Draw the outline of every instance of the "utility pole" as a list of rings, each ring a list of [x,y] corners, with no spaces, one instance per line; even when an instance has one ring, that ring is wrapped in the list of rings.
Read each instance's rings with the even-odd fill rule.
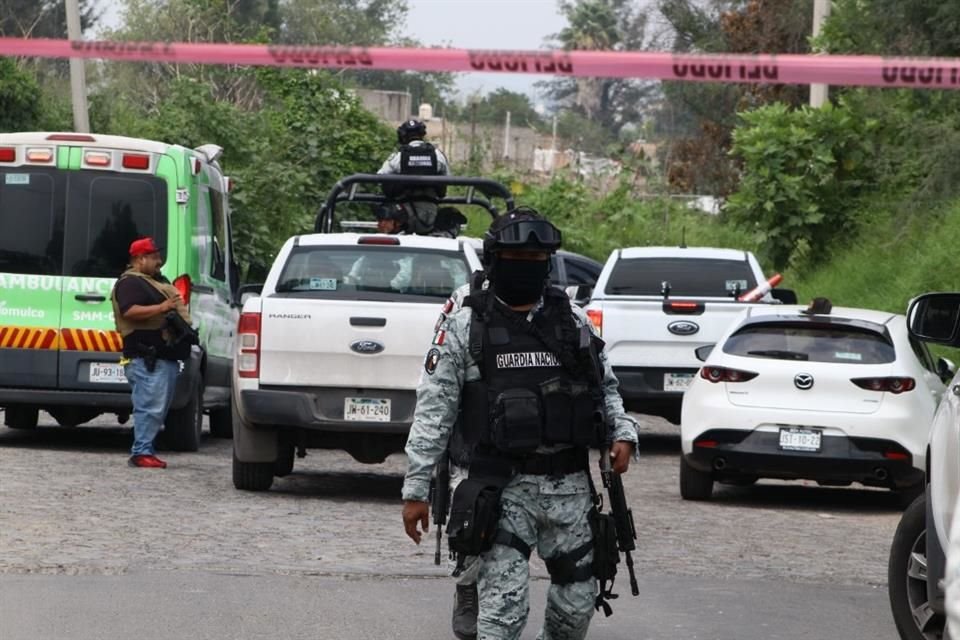
[[[474,99],[471,103],[470,142],[470,154],[469,161],[472,168],[477,157],[476,136],[477,103]],[[479,171],[479,166],[474,169]]]
[[[503,159],[509,159],[510,155],[510,131],[511,115],[510,111],[506,111],[505,120],[504,136],[504,140]]]
[[[823,24],[826,20],[830,13],[831,5],[831,0],[814,0],[813,27],[813,37],[816,38],[820,33]],[[824,84],[810,84],[810,106],[817,108],[821,107],[827,101],[828,95],[828,85]]]
[[[85,77],[85,64],[83,58],[70,58],[71,95],[74,120],[74,128],[76,132],[86,133],[90,132]],[[65,0],[68,38],[72,41],[79,41],[83,40],[78,0]]]
[[[552,177],[554,173],[556,164],[557,142],[557,125],[558,121],[556,113],[554,114],[552,124],[551,152],[550,155],[550,176]]]

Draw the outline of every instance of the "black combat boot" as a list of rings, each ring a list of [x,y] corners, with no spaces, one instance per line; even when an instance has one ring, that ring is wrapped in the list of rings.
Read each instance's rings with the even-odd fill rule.
[[[452,629],[455,636],[460,640],[475,640],[477,635],[478,599],[477,584],[473,583],[466,585],[457,584],[454,600],[454,605],[452,619]]]

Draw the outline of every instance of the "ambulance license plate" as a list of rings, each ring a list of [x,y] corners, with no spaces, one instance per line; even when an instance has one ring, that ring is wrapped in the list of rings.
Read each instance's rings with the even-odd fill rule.
[[[346,397],[344,407],[344,419],[348,421],[383,422],[389,422],[391,418],[391,399],[386,399],[366,398]]]
[[[118,363],[91,362],[89,365],[89,382],[96,383],[122,384],[127,382],[124,372],[123,366]]]

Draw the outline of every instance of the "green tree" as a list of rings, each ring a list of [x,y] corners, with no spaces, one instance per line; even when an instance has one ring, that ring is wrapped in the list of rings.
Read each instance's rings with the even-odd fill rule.
[[[834,53],[910,56],[931,56],[954,57],[960,55],[960,3],[935,0],[833,0],[831,13],[818,42],[824,50]]]
[[[763,254],[777,269],[805,266],[813,260],[822,260],[842,242],[856,234],[855,200],[873,184],[875,140],[879,122],[863,119],[845,106],[791,109],[787,105],[776,103],[742,114],[743,124],[735,130],[732,152],[743,160],[743,177],[739,191],[730,197],[726,211],[733,221],[752,233]]]
[[[396,39],[406,17],[407,9],[406,0],[282,0],[279,11],[282,23],[280,41],[287,43],[300,44],[369,46],[383,44]]]
[[[6,132],[28,130],[36,128],[41,119],[42,98],[40,88],[33,74],[27,71],[18,69],[13,58],[0,58],[0,131]]]
[[[664,82],[663,100],[653,114],[655,132],[669,140],[665,154],[667,181],[674,191],[728,195],[736,189],[740,173],[733,159],[728,155],[738,112],[774,102],[799,106],[807,101],[807,88],[798,86]],[[675,51],[686,53],[805,53],[809,51],[808,36],[811,27],[812,5],[810,0],[659,0],[659,11],[671,28],[666,44]]]
[[[64,0],[0,0],[0,35],[10,37],[63,38],[67,37],[65,4]],[[80,9],[81,27],[85,30],[94,26],[100,16],[94,0],[80,0],[78,4]]]
[[[505,121],[507,111],[511,113],[511,123],[515,126],[524,126],[534,128],[542,127],[544,123],[542,117],[536,111],[528,95],[516,92],[501,87],[481,97],[475,97],[470,101],[476,104],[476,121],[482,123],[502,125]]]
[[[553,46],[567,50],[636,51],[646,47],[648,15],[646,11],[630,0],[562,0],[559,5],[568,25],[552,38]],[[537,84],[561,107],[572,108],[587,119],[597,121],[615,136],[627,124],[639,125],[642,120],[642,113],[649,100],[656,92],[656,84],[629,79],[591,78],[558,78]]]

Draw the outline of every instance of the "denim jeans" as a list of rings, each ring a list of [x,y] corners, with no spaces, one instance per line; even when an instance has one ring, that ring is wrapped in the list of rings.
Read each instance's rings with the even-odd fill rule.
[[[154,371],[148,371],[144,358],[136,358],[124,366],[125,374],[132,388],[134,442],[131,451],[131,455],[154,455],[154,440],[161,429],[165,418],[173,399],[180,362],[158,359]]]

